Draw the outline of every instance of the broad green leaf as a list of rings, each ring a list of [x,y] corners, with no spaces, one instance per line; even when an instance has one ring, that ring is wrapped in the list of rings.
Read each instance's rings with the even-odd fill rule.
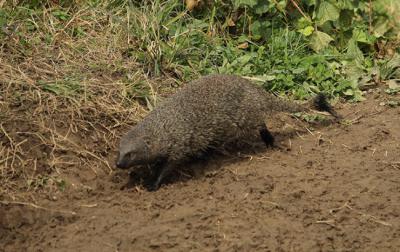
[[[310,36],[314,31],[314,27],[312,26],[308,26],[302,29],[298,30],[299,32],[306,36]]]
[[[281,0],[281,2],[280,0],[276,6],[277,9],[282,12],[285,12],[286,8],[285,10],[287,3],[287,1],[283,0]]]
[[[385,92],[390,95],[395,95],[400,92],[400,88],[394,89],[389,89],[391,88],[387,89],[386,88]]]
[[[297,30],[298,29],[302,29],[308,26],[311,26],[312,25],[312,21],[308,18],[302,17],[298,19],[296,23]]]
[[[382,72],[381,77],[385,79],[392,78],[396,79],[400,79],[400,55],[397,53],[395,53],[393,57],[389,60],[387,61],[380,67]]]
[[[385,34],[390,28],[389,24],[389,20],[387,19],[380,18],[376,23],[375,25],[374,23],[373,32],[374,36],[378,38],[381,37],[383,37]]]
[[[343,10],[344,9],[352,10],[356,8],[357,7],[356,4],[358,1],[350,0],[338,0],[337,5],[339,8]]]
[[[260,15],[265,13],[268,12],[269,8],[269,1],[259,1],[257,5],[254,7],[255,11],[255,13]]]
[[[316,0],[305,0],[301,1],[304,2],[307,6],[311,6],[314,5],[315,7],[316,3]]]
[[[339,8],[329,1],[325,1],[327,0],[323,1],[322,1],[317,10],[316,15],[318,25],[322,25],[327,21],[335,21],[339,18],[340,10]]]
[[[257,76],[249,79],[253,80],[263,82],[271,81],[276,79],[276,76],[274,75],[264,75],[260,76]]]
[[[353,31],[353,39],[354,39],[358,42],[360,42],[368,44],[373,44],[375,41],[375,39],[364,31],[365,30],[355,28]]]
[[[234,61],[233,63],[235,64],[246,65],[253,57],[254,56],[250,54],[246,54],[246,55],[241,56]]]
[[[0,9],[0,27],[2,27],[7,24],[7,13],[3,10]]]
[[[306,68],[298,67],[300,68],[296,68],[292,70],[293,75],[294,74],[298,74],[303,73],[308,69]]]
[[[365,74],[361,66],[354,61],[343,61],[342,63],[344,68],[344,72],[347,78],[351,81],[353,85],[356,85],[358,83],[358,79]]]
[[[253,39],[257,40],[261,39],[262,35],[261,34],[262,29],[261,26],[261,22],[260,22],[257,20],[255,21],[251,24],[251,34],[252,32]]]
[[[373,1],[372,3],[372,7],[373,11],[377,13],[378,14],[388,14],[388,8],[393,8],[396,10],[399,6],[394,3],[399,1],[387,0],[381,0],[379,1]]]
[[[387,80],[386,83],[388,85],[389,89],[400,89],[400,84],[397,80],[393,79],[389,80]]]
[[[262,38],[262,37],[266,38],[264,37],[268,34],[266,32],[268,27],[270,24],[270,22],[269,21],[265,21],[261,22],[257,20],[258,21],[253,22],[251,26],[251,30],[253,37],[253,39],[258,40]]]
[[[234,3],[235,6],[237,7],[245,5],[251,7],[255,7],[253,6],[257,5],[257,0],[235,0]]]
[[[327,34],[323,32],[318,31],[314,31],[310,39],[310,46],[313,50],[317,52],[327,47],[332,40],[334,39]]]
[[[56,10],[51,13],[57,18],[64,21],[70,18],[69,14],[66,12],[62,10]]]
[[[341,10],[339,20],[339,24],[342,31],[351,29],[351,25],[353,20],[354,14],[354,12],[350,10]]]
[[[360,102],[366,100],[365,96],[364,98],[361,91],[359,90],[354,90],[353,98],[352,100],[356,102]]]
[[[354,38],[349,41],[349,42],[347,50],[347,56],[352,59],[355,60],[356,64],[357,63],[363,64],[361,63],[364,59],[364,57],[362,52],[359,48],[356,40]]]

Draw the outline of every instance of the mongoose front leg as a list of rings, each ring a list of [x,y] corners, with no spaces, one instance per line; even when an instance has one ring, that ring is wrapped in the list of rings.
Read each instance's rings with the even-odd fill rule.
[[[150,192],[151,191],[155,191],[159,189],[162,181],[173,169],[177,164],[175,162],[171,162],[166,164],[161,167],[160,166],[160,171],[154,183],[148,188]]]
[[[274,138],[265,125],[263,125],[259,130],[260,135],[262,139],[268,148],[269,147],[273,147],[274,145]]]

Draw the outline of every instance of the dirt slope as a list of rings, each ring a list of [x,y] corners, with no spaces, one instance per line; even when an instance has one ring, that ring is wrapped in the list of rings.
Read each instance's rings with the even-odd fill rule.
[[[345,104],[339,112],[347,118],[348,125],[336,124],[310,131],[304,129],[305,124],[288,118],[285,126],[281,122],[270,125],[284,149],[267,149],[250,156],[220,158],[207,162],[210,169],[191,179],[178,179],[155,192],[148,192],[138,187],[120,191],[127,178],[127,173],[117,172],[111,175],[91,176],[86,172],[79,173],[80,167],[72,167],[68,178],[73,185],[64,193],[50,200],[35,198],[35,204],[20,202],[0,205],[0,251],[400,251],[400,107],[379,106],[387,97],[376,99],[370,97],[367,101],[357,105]],[[283,134],[284,130],[295,132],[293,136]],[[110,152],[108,157],[111,161],[115,154]]]

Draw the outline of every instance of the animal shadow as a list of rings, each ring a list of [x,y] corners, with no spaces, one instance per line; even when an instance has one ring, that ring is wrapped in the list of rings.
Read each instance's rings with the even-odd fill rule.
[[[173,184],[179,182],[185,182],[194,179],[199,179],[205,177],[214,176],[223,170],[222,167],[238,162],[249,156],[264,152],[268,149],[280,149],[279,147],[275,147],[269,144],[268,148],[261,139],[257,142],[254,142],[245,146],[241,145],[234,145],[227,147],[222,150],[208,150],[197,157],[193,157],[173,171],[164,179],[161,187],[169,184]],[[127,182],[121,186],[120,190],[127,190],[136,187],[144,187],[147,191],[152,191],[152,186],[157,177],[161,168],[161,164],[153,164],[155,165],[140,166],[134,167],[129,173]]]

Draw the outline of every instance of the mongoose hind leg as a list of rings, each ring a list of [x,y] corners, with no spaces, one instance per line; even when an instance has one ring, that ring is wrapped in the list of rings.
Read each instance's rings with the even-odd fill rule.
[[[259,129],[259,133],[262,139],[268,148],[269,147],[273,147],[274,145],[274,138],[265,125],[264,125]]]

